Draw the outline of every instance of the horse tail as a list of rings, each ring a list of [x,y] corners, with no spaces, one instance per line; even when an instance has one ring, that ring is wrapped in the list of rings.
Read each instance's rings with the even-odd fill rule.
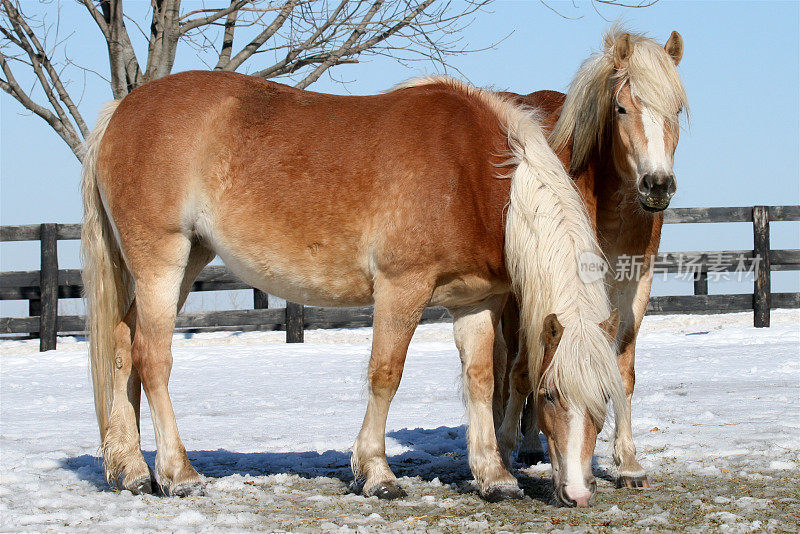
[[[120,101],[114,101],[105,105],[101,110],[95,127],[86,140],[84,147],[81,187],[84,215],[81,237],[82,273],[84,289],[83,294],[86,305],[87,329],[89,336],[89,356],[96,414],[102,441],[104,440],[108,427],[112,390],[115,357],[113,331],[124,316],[131,302],[132,290],[127,269],[108,214],[105,209],[98,184],[97,161],[101,142],[112,116]]]

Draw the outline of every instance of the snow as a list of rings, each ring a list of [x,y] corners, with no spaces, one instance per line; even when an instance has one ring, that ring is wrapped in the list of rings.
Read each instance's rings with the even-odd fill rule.
[[[0,531],[174,531],[387,531],[584,530],[606,525],[637,529],[675,528],[739,532],[796,528],[800,458],[800,310],[773,311],[771,329],[752,329],[752,314],[709,316],[661,316],[645,318],[637,349],[637,386],[633,407],[633,428],[640,459],[656,488],[648,493],[612,489],[611,424],[606,425],[596,449],[599,490],[595,507],[586,512],[553,507],[548,500],[549,466],[542,464],[516,472],[530,499],[490,506],[475,495],[466,462],[465,419],[459,388],[460,365],[449,325],[421,325],[411,345],[401,386],[392,406],[387,427],[387,454],[409,497],[388,504],[349,493],[349,449],[359,429],[366,404],[365,376],[371,329],[306,331],[306,344],[286,345],[283,332],[180,334],[174,337],[174,364],[170,388],[181,434],[194,466],[208,478],[204,496],[183,499],[133,495],[107,487],[97,455],[98,435],[94,418],[84,340],[60,338],[58,351],[38,354],[38,341],[0,341]],[[142,408],[143,451],[152,466],[155,446],[146,402]]]

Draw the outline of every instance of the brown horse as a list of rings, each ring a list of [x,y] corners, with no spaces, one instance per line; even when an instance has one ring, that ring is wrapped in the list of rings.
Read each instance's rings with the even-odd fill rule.
[[[154,478],[167,495],[187,495],[200,489],[202,479],[190,464],[179,434],[168,391],[173,324],[195,277],[217,253],[236,275],[259,289],[301,303],[326,306],[375,305],[368,406],[352,455],[353,471],[365,495],[393,498],[403,495],[385,457],[385,426],[389,405],[399,384],[408,345],[424,308],[430,304],[448,306],[455,320],[455,338],[461,357],[469,424],[469,463],[483,497],[492,500],[521,497],[521,490],[501,459],[492,421],[493,367],[496,327],[509,292],[513,290],[520,305],[536,378],[558,391],[571,418],[589,429],[574,436],[556,424],[551,439],[581,471],[566,491],[579,505],[588,502],[591,455],[609,396],[623,407],[624,394],[612,346],[600,322],[611,314],[603,282],[583,283],[578,274],[578,252],[600,250],[579,194],[552,150],[534,116],[509,100],[449,79],[422,79],[377,96],[335,96],[303,91],[253,77],[223,72],[186,72],[150,82],[104,109],[88,142],[82,181],[85,218],[82,241],[89,316],[91,369],[107,479],[134,492],[150,491],[153,485],[139,445],[140,386],[144,388],[151,410],[157,446]],[[557,313],[565,328],[557,349],[545,368],[542,331],[546,314]]]
[[[658,250],[663,218],[662,213],[677,189],[672,167],[679,131],[679,114],[687,105],[686,95],[677,70],[683,51],[682,37],[674,31],[664,47],[643,36],[613,28],[605,35],[603,51],[584,62],[565,95],[554,91],[540,91],[525,96],[504,93],[518,102],[540,110],[551,144],[575,181],[586,205],[604,255],[612,268],[605,273],[612,305],[621,311],[621,324],[617,335],[618,361],[627,394],[627,418],[617,421],[614,458],[619,468],[619,484],[629,487],[649,487],[645,472],[636,459],[630,420],[630,405],[635,381],[634,366],[635,341],[649,299],[653,270],[652,259]],[[528,371],[524,349],[515,366],[498,364],[498,372],[512,372],[510,389],[501,390],[502,378],[496,377],[499,393],[495,406],[508,406],[500,433],[501,448],[507,459],[515,445],[523,400],[535,385],[522,376]],[[523,424],[524,437],[518,457],[523,462],[534,463],[544,457],[540,442],[535,409],[526,409]],[[516,335],[519,319],[515,304],[511,299],[501,321],[510,359],[516,355],[519,344]],[[613,267],[629,265],[641,261],[641,272],[615,272]],[[541,389],[528,402],[534,408],[544,394]]]

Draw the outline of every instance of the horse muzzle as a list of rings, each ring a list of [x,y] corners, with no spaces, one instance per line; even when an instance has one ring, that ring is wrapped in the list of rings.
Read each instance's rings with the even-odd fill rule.
[[[644,174],[639,180],[637,186],[639,200],[643,208],[648,211],[655,212],[664,210],[668,207],[671,199],[677,190],[677,186],[674,174],[670,172],[655,172]]]
[[[580,488],[568,487],[565,485],[558,485],[555,489],[555,495],[558,502],[562,505],[568,507],[587,507],[591,505],[595,494],[597,485],[593,478],[586,488]]]

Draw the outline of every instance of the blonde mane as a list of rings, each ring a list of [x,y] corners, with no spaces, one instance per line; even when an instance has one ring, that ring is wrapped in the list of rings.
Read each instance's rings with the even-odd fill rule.
[[[394,89],[440,84],[456,88],[479,98],[495,112],[508,136],[511,188],[506,221],[505,254],[513,289],[520,303],[521,337],[528,341],[530,377],[540,377],[544,356],[543,346],[540,340],[546,315],[554,312],[564,327],[561,341],[544,378],[555,387],[566,401],[577,408],[586,408],[596,424],[602,426],[609,397],[618,409],[625,406],[624,393],[613,347],[599,324],[610,316],[610,306],[603,280],[586,283],[579,277],[579,257],[583,252],[601,253],[583,201],[572,180],[547,142],[543,129],[534,111],[522,108],[504,97],[449,78],[429,77],[407,81]]]
[[[664,117],[666,127],[678,128],[678,113],[682,108],[688,110],[688,102],[676,65],[660,44],[642,34],[628,32],[615,24],[604,36],[604,47],[602,51],[593,55],[584,62],[571,82],[561,114],[550,136],[550,144],[558,151],[572,143],[570,167],[571,172],[579,171],[586,165],[594,149],[602,149],[612,120],[614,88],[628,82],[633,95]],[[614,63],[614,44],[625,34],[629,34],[632,50],[626,65],[616,70]]]

